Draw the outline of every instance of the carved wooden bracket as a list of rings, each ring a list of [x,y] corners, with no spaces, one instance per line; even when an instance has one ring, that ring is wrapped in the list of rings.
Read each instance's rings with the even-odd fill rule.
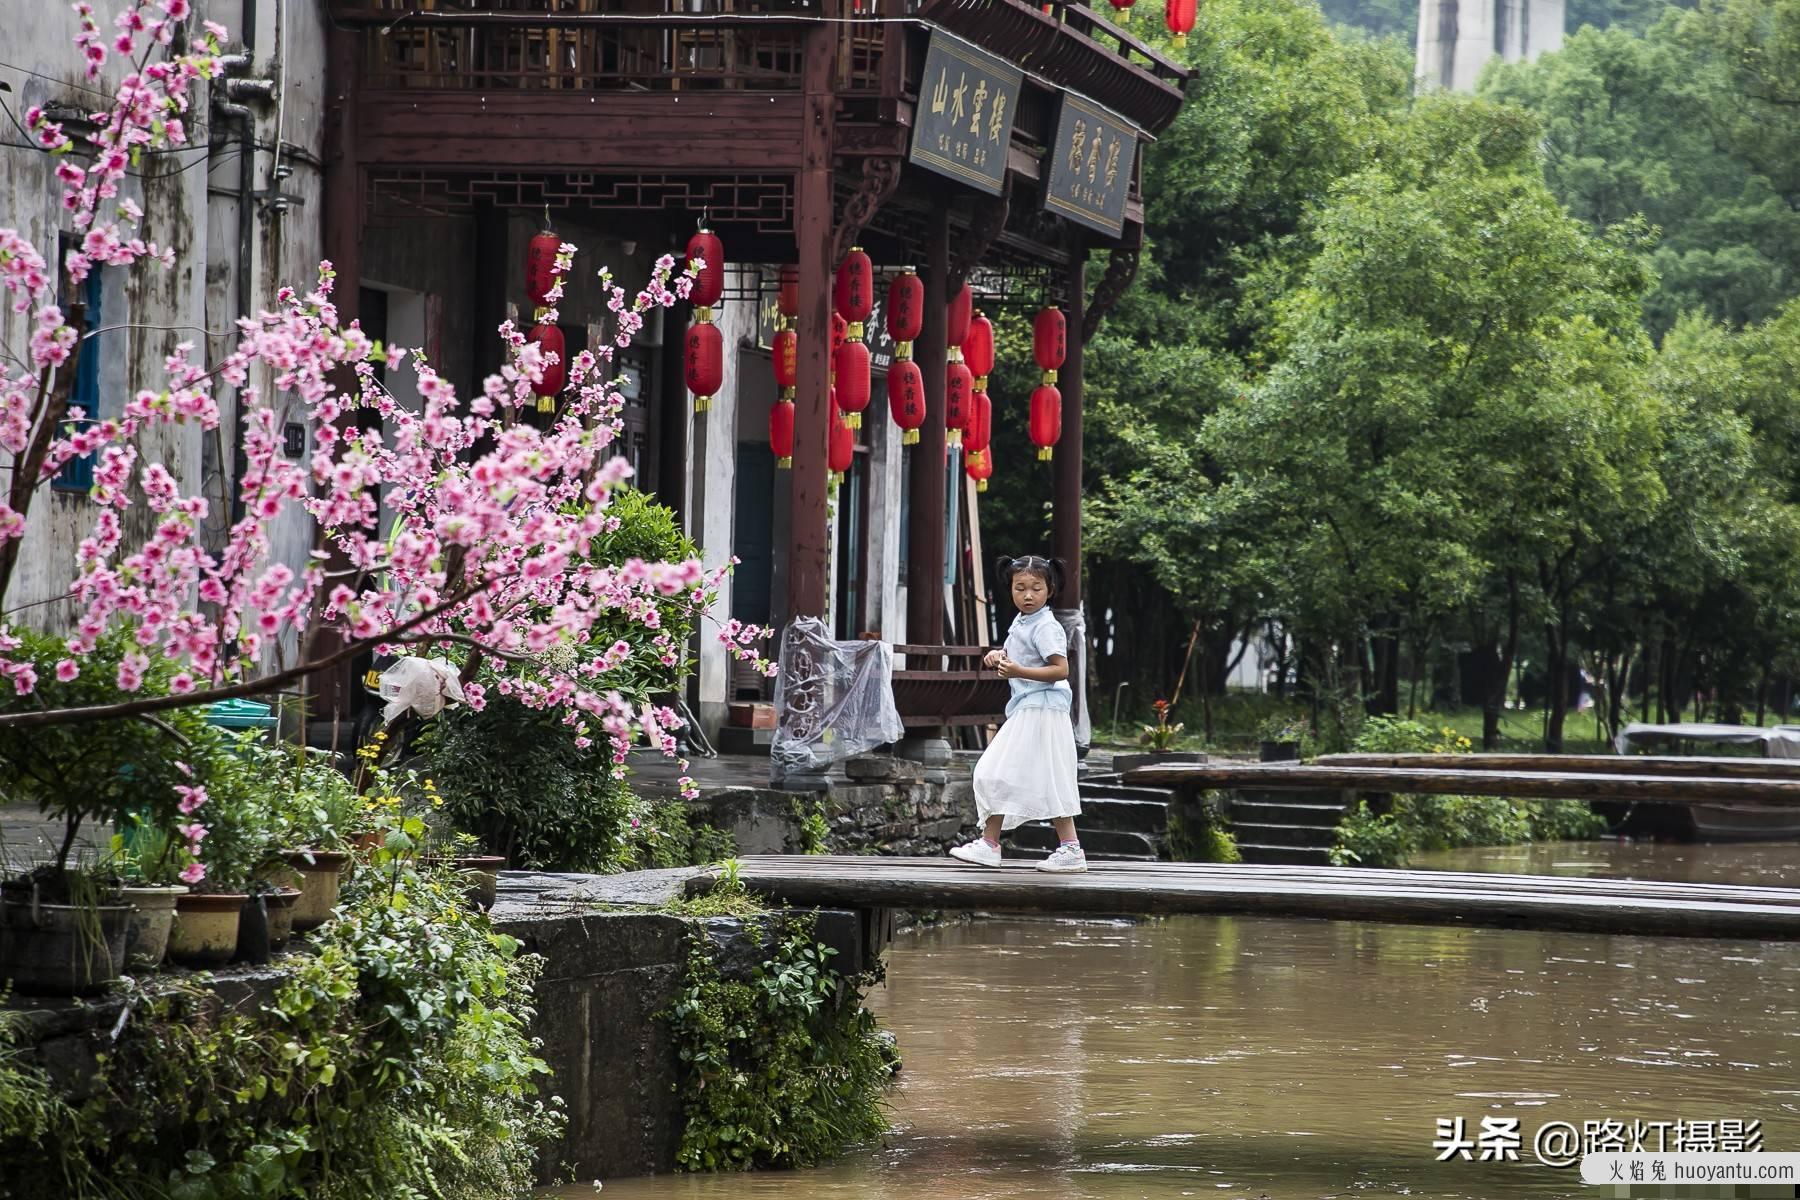
[[[897,188],[902,174],[902,160],[894,157],[872,156],[864,159],[862,166],[862,178],[839,215],[834,233],[831,263],[833,269],[856,243],[865,228]]]
[[[1123,296],[1133,280],[1138,269],[1140,250],[1136,247],[1116,249],[1111,252],[1107,269],[1097,286],[1084,314],[1082,336],[1084,344],[1094,337],[1102,320]]]
[[[1010,209],[1011,175],[1009,174],[1000,196],[985,198],[977,205],[968,234],[959,244],[951,259],[947,291],[953,295],[961,288],[994,241],[1006,227]]]

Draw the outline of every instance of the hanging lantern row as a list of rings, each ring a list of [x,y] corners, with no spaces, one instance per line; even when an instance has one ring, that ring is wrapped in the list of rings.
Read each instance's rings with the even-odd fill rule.
[[[985,449],[977,453],[972,453],[964,457],[964,466],[967,476],[976,482],[976,492],[985,493],[988,489],[988,482],[993,472],[991,449]]]
[[[873,309],[874,269],[866,254],[855,247],[840,266],[834,281],[831,333],[830,434],[828,454],[834,479],[841,479],[854,452],[854,433],[872,397],[872,360],[866,340],[866,322]],[[990,319],[974,311],[972,292],[965,284],[946,308],[945,420],[947,445],[963,447],[970,463],[984,463],[991,475],[992,401],[987,389],[995,361],[995,333]],[[923,376],[911,353],[923,323],[923,286],[914,270],[905,267],[890,283],[885,320],[896,351],[887,379],[890,413],[905,446],[918,444],[927,409]],[[1067,322],[1060,308],[1045,308],[1033,321],[1033,354],[1043,378],[1030,400],[1029,430],[1040,460],[1050,460],[1061,433],[1062,399],[1055,380],[1067,354]],[[779,468],[791,468],[796,408],[798,334],[793,328],[782,328],[772,344],[772,365],[780,394],[770,413],[770,443]],[[710,324],[689,330],[689,385],[704,402],[722,383],[722,338]],[[781,316],[790,320],[798,315],[798,282],[795,268],[783,267],[777,303]],[[985,475],[978,480],[979,490],[985,490]]]
[[[1165,15],[1165,25],[1173,36],[1172,41],[1176,48],[1185,47],[1187,36],[1194,28],[1197,10],[1197,0],[1166,0]]]
[[[685,342],[684,368],[688,389],[695,394],[695,413],[708,412],[712,398],[723,384],[723,337],[713,321],[713,308],[722,299],[724,284],[724,251],[720,238],[704,225],[688,240],[687,261],[691,270],[697,261],[704,263],[695,272],[689,298],[694,308],[695,323],[690,326]]]

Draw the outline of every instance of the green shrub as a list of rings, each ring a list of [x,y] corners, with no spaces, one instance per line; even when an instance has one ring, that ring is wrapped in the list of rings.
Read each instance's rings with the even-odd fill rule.
[[[1208,792],[1197,801],[1179,799],[1169,805],[1167,837],[1171,859],[1178,862],[1237,863],[1242,861],[1242,856],[1222,814],[1222,803],[1217,793]]]
[[[177,785],[197,782],[183,769],[208,731],[197,709],[178,709],[149,717],[135,717],[32,728],[0,727],[0,796],[9,802],[29,802],[64,822],[66,835],[56,863],[60,874],[84,821],[127,824],[135,812],[154,824],[171,829],[177,815]],[[112,704],[135,696],[165,694],[173,671],[164,659],[152,657],[144,669],[142,690],[126,694],[115,683],[124,657],[142,652],[128,636],[117,632],[102,639],[75,679],[63,682],[56,677],[56,664],[68,657],[64,640],[26,630],[15,630],[23,645],[10,656],[16,661],[29,656],[38,677],[33,692],[21,696],[10,686],[0,689],[0,712],[9,713]]]
[[[794,918],[776,928],[774,952],[747,981],[723,980],[710,955],[704,934],[692,939],[683,992],[666,1016],[678,1047],[685,1126],[677,1162],[688,1171],[807,1166],[834,1157],[856,1142],[875,1137],[888,1128],[882,1098],[896,1065],[890,1046],[860,998],[875,977],[845,978],[829,965],[833,951],[815,941],[809,918]]]
[[[364,870],[350,887],[342,916],[314,935],[315,954],[289,960],[289,973],[263,1008],[221,1008],[218,999],[191,985],[131,997],[132,1019],[122,1027],[77,1115],[35,1099],[0,1106],[0,1161],[7,1163],[7,1195],[22,1200],[89,1196],[219,1200],[259,1197],[388,1200],[398,1197],[478,1200],[530,1194],[537,1149],[559,1134],[564,1118],[538,1094],[546,1069],[526,1031],[537,962],[518,957],[516,940],[495,933],[485,916],[463,908],[461,877],[401,871],[388,877]],[[61,1130],[54,1156],[32,1150],[47,1121]]]

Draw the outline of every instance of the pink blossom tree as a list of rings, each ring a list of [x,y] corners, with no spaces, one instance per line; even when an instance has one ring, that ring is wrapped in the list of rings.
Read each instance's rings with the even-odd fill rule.
[[[681,651],[658,632],[658,602],[710,609],[722,574],[693,561],[593,563],[592,541],[613,526],[607,502],[631,471],[611,450],[624,404],[610,368],[650,311],[687,295],[693,277],[665,256],[634,298],[602,276],[618,326],[614,343],[573,356],[552,417],[530,419],[547,357],[509,324],[502,329],[511,360],[465,401],[418,350],[377,345],[333,307],[330,263],[311,290],[283,289],[274,309],[240,321],[229,353],[207,362],[185,343],[166,359],[163,378],[138,384],[118,419],[94,420],[68,402],[86,331],[82,307],[55,304],[57,272],[77,284],[98,264],[149,271],[174,266],[174,253],[145,237],[141,207],[120,195],[121,180],[141,154],[184,143],[189,104],[220,71],[226,30],[211,22],[193,31],[190,0],[128,0],[106,33],[88,2],[74,5],[90,81],[116,56],[131,64],[92,133],[79,141],[35,108],[26,123],[41,149],[58,155],[63,204],[80,243],[55,267],[16,229],[0,228],[0,288],[32,328],[26,353],[0,365],[0,447],[10,458],[10,482],[0,500],[0,674],[21,697],[38,687],[37,666],[15,636],[32,614],[6,604],[33,501],[71,458],[94,455],[94,516],[63,595],[78,611],[55,675],[77,679],[107,634],[125,632],[137,645],[116,667],[117,701],[82,707],[11,706],[0,726],[37,727],[128,717],[283,689],[362,654],[440,654],[458,663],[468,703],[480,707],[491,689],[536,708],[560,710],[579,738],[608,737],[618,765],[638,734],[672,754],[677,716],[620,684],[634,656],[673,665]],[[140,451],[140,434],[160,423],[212,430],[222,418],[213,391],[221,379],[238,390],[246,468],[238,486],[243,512],[217,550],[200,538],[209,503]],[[271,524],[297,506],[311,516],[316,546],[308,563],[283,563],[272,554]],[[283,456],[277,405],[298,399],[314,438],[309,465]],[[732,623],[719,632],[734,656],[773,672],[758,650],[762,631]],[[376,367],[416,373],[419,411],[400,405],[380,382]],[[593,646],[596,621],[626,613],[643,636]],[[165,692],[143,687],[153,657],[176,669]],[[553,307],[576,250],[562,245]],[[382,427],[360,428],[357,415],[373,411]],[[123,530],[153,530],[134,544]]]

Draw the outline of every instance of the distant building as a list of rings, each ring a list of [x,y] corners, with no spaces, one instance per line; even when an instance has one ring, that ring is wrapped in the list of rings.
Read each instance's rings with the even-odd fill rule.
[[[1421,86],[1473,93],[1482,70],[1494,56],[1508,63],[1534,60],[1544,53],[1561,48],[1565,24],[1565,0],[1421,0],[1416,62]]]

